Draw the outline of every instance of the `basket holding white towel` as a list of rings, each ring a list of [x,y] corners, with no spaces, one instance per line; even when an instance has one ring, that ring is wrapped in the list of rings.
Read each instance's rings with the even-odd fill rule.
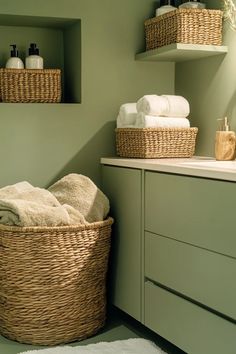
[[[162,96],[154,95],[145,95],[137,101],[136,107],[138,112],[146,113],[144,114],[154,116],[174,117],[185,118],[189,116],[190,110],[189,102],[185,98],[181,96],[173,95],[160,95]]]
[[[121,105],[117,119],[117,128],[128,127],[132,126],[135,124],[137,113],[136,103],[126,103],[122,105]]]
[[[146,115],[143,113],[138,113],[135,125],[134,127],[137,128],[188,128],[190,127],[190,123],[188,119],[186,118],[171,117],[155,116]]]

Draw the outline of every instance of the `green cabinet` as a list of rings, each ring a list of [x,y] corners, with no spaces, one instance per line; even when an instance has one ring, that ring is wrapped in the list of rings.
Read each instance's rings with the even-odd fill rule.
[[[142,282],[141,275],[141,170],[104,166],[103,169],[103,190],[110,200],[111,208],[111,214],[115,219],[112,235],[112,249],[111,256],[112,260],[111,264],[112,270],[109,279],[111,290],[112,303],[139,321],[141,320],[141,286]]]
[[[236,258],[236,225],[235,220],[236,192],[235,194],[236,186],[235,182],[228,182],[208,179],[151,172],[145,173],[145,230],[185,242]]]
[[[236,289],[236,238],[235,209],[236,201],[235,182],[167,173],[159,171],[146,170],[143,166],[135,169],[127,167],[128,163],[125,159],[125,166],[103,165],[103,189],[110,199],[112,215],[115,219],[115,231],[113,236],[112,273],[113,304],[140,321],[146,326],[187,352],[193,354],[234,354],[236,350],[236,309],[235,305]]]
[[[145,276],[153,281],[164,285],[175,290],[179,293],[192,299],[236,320],[236,308],[235,304],[236,294],[236,263],[235,259],[181,242],[169,238],[146,232],[145,235]],[[230,292],[225,290],[230,288]]]
[[[182,349],[187,353],[192,354],[235,354],[236,348],[236,329],[234,324],[179,296],[177,296],[171,292],[150,282],[146,282],[145,287],[145,325]]]

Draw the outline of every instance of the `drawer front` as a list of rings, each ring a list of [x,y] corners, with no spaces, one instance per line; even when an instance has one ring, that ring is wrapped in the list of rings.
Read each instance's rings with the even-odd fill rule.
[[[154,172],[146,172],[145,177],[145,230],[179,240],[183,241],[228,255],[236,258],[236,183],[184,176],[173,175]]]
[[[235,354],[236,350],[236,325],[201,308],[194,304],[155,285],[150,282],[146,282],[145,287],[145,325],[157,333],[188,353],[195,354],[220,354],[224,353],[231,354]]]
[[[202,249],[171,239],[145,232],[145,275],[150,279],[167,287],[172,289],[236,320],[236,308],[235,304],[236,294],[236,261],[235,259]]]

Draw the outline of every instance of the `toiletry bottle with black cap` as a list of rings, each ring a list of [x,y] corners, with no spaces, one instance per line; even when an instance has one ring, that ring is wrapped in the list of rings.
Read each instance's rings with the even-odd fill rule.
[[[35,43],[31,43],[28,51],[29,55],[26,58],[25,65],[26,69],[43,69],[43,59],[40,55],[39,57],[39,49],[38,49],[36,44]]]
[[[201,2],[200,0],[191,0],[193,1],[189,0],[189,1],[184,0],[183,3],[184,4],[179,5],[179,8],[185,9],[183,8],[194,9],[204,9],[206,8],[206,4]]]
[[[160,7],[156,9],[156,16],[159,16],[171,11],[176,10],[175,3],[175,1],[173,0],[161,0],[160,3]]]
[[[20,59],[18,55],[18,51],[15,44],[9,46],[13,47],[10,53],[10,57],[7,61],[6,64],[6,68],[18,69],[22,69],[24,68],[24,64],[22,60]]]

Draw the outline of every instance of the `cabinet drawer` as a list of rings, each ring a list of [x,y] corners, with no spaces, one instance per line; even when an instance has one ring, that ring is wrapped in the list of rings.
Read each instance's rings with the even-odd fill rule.
[[[155,285],[150,282],[146,282],[145,287],[145,325],[160,335],[176,345],[188,353],[195,354],[220,354],[224,353],[231,354],[235,354],[236,342],[236,325],[224,319],[201,308],[194,304]]]
[[[235,304],[236,294],[236,261],[235,259],[202,249],[177,241],[146,232],[145,237],[145,275],[150,279],[189,297],[236,320],[236,308]]]
[[[153,172],[146,172],[145,177],[145,230],[172,238],[190,243],[208,249],[231,256],[236,258],[236,225],[235,221],[236,209],[236,184],[232,182],[219,181],[193,177],[182,176]]]

